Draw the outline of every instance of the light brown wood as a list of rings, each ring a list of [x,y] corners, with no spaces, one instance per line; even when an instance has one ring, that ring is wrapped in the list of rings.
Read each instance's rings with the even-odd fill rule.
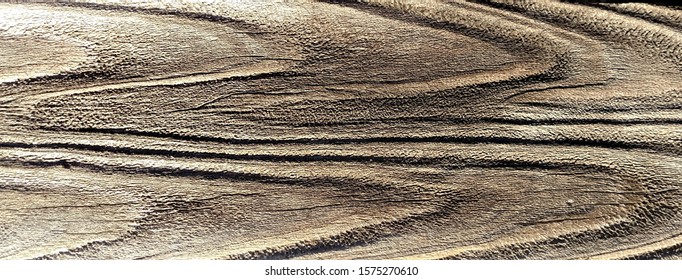
[[[682,110],[682,9],[644,4],[575,4],[545,1],[488,1],[478,2],[422,0],[312,1],[137,2],[111,1],[102,2],[0,3],[0,259],[357,259],[565,259],[680,258],[682,254]]]

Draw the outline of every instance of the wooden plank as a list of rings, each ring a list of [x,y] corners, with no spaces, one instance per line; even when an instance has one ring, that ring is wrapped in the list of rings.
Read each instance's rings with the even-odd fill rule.
[[[0,3],[0,259],[507,259],[563,259],[614,258],[679,259],[682,255],[682,187],[682,10],[644,4],[574,4],[558,2],[400,0],[251,2],[113,1],[23,2]]]

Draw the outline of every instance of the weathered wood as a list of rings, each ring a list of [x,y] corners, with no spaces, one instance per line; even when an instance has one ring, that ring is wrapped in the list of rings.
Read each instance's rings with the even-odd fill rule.
[[[0,259],[127,259],[206,258],[229,259],[351,259],[530,258],[534,259],[607,258],[682,258],[682,34],[682,10],[644,4],[573,4],[556,2],[481,1],[368,0],[364,1],[237,2],[195,3],[180,1],[137,3],[129,1],[0,4]]]

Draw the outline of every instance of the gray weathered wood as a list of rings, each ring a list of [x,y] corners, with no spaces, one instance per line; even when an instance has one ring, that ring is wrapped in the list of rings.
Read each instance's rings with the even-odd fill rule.
[[[370,0],[364,1],[255,1],[207,3],[177,2],[77,1],[50,3],[0,3],[0,259],[134,259],[203,258],[229,259],[371,259],[512,258],[557,259],[680,258],[682,254],[682,197],[682,10],[644,4],[583,5],[545,1],[503,1]]]

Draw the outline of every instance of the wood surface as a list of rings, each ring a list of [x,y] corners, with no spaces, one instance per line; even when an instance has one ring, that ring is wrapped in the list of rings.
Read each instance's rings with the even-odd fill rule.
[[[546,1],[449,1],[425,0],[305,1],[112,1],[0,2],[0,259],[680,259],[682,253],[682,8],[648,4],[586,4]]]

